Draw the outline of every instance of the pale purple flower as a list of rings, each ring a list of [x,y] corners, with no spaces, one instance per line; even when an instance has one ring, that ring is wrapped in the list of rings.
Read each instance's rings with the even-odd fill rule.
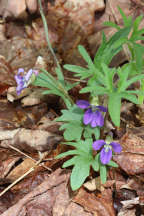
[[[112,142],[108,144],[103,140],[96,140],[98,141],[94,141],[92,146],[95,151],[96,149],[96,151],[101,149],[100,154],[100,159],[102,163],[102,164],[106,164],[109,163],[110,159],[111,161],[112,155],[113,150],[116,153],[120,153],[122,150],[122,148],[120,144],[115,142]]]
[[[86,109],[85,114],[84,112],[83,123],[86,125],[90,124],[92,128],[97,126],[102,127],[104,124],[104,118],[101,112],[106,112],[107,110],[108,109],[102,106],[97,106],[91,105],[88,101],[84,100],[78,100],[76,103],[77,106],[82,109]]]
[[[31,77],[34,72],[35,76],[38,74],[38,71],[31,69],[25,74],[27,75],[24,75],[24,70],[23,68],[19,68],[18,71],[17,75],[15,75],[15,79],[17,83],[17,89],[16,87],[17,95],[20,95],[21,91],[29,85]]]

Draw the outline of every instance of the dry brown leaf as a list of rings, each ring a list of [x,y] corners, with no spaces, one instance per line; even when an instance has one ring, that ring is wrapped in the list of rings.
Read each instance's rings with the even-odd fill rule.
[[[1,161],[0,166],[0,178],[2,179],[7,176],[10,171],[15,164],[20,158],[21,157],[16,157],[12,156],[14,157],[9,157],[9,158],[3,161]]]
[[[83,207],[75,203],[71,202],[67,207],[65,211],[65,216],[77,216],[75,215],[82,216],[98,216],[98,215],[90,213],[90,212],[85,211]],[[56,216],[58,216],[57,214]]]
[[[79,204],[84,207],[84,209],[88,211],[89,212],[97,214],[99,216],[115,216],[115,214],[112,201],[108,195],[108,193],[106,193],[107,195],[107,197],[96,197],[93,193],[89,193],[87,192],[82,188],[81,188],[78,193],[73,199],[73,201]]]
[[[30,94],[32,91],[30,88],[26,88],[22,90],[21,94],[18,96],[16,91],[16,87],[9,87],[7,93],[7,100],[11,102],[15,102],[13,101],[18,100]]]
[[[123,209],[125,210],[122,209],[118,214],[118,216],[136,216],[136,209]],[[141,216],[142,216],[142,215],[141,214]]]
[[[33,159],[26,158],[25,160],[24,158],[24,161],[14,168],[7,176],[8,179],[12,182],[19,178],[21,176],[25,173],[31,168],[35,165],[35,161],[31,160]]]
[[[97,190],[101,191],[101,182],[100,177],[98,177],[93,179],[89,181],[88,181],[82,185],[84,186],[84,187],[90,191],[94,191]]]
[[[0,129],[1,131],[6,130],[10,130],[15,129],[19,127],[32,128],[41,118],[47,111],[47,107],[46,103],[42,103],[34,106],[22,108],[19,105],[15,106],[15,104],[9,103],[8,104],[7,100],[2,100],[4,101],[0,101]]]
[[[64,173],[63,174],[61,173],[62,171],[63,170],[59,169],[52,173],[50,177],[23,198],[16,204],[11,207],[0,216],[19,216],[31,215],[41,215],[46,216],[51,215],[52,207],[54,203],[55,199],[58,194],[54,194],[53,188],[67,181],[69,175]]]
[[[133,175],[140,174],[144,173],[144,155],[135,154],[129,153],[122,153],[119,155],[115,155],[113,158],[116,163],[118,163],[118,164],[122,170],[123,170],[129,175]]]
[[[130,152],[136,154],[144,154],[144,142],[143,138],[144,134],[143,131],[144,127],[140,127],[138,128],[133,128],[129,129],[127,133],[121,138],[120,142],[123,148],[123,151],[126,152]]]
[[[0,141],[7,139],[13,139],[13,138],[15,135],[20,129],[18,128],[19,129],[9,130],[0,130]]]
[[[8,143],[15,147],[21,150],[27,151],[28,152],[39,151],[44,152],[42,151],[47,151],[51,150],[62,140],[62,136],[57,135],[46,131],[40,130],[32,130],[26,129],[22,128],[24,129],[20,129],[16,135],[15,134],[14,138]],[[1,144],[0,145],[4,147],[5,142],[1,142]]]

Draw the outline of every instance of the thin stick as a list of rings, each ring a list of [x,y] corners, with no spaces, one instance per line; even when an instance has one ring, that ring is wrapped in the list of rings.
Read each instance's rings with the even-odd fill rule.
[[[57,58],[54,52],[49,39],[48,32],[48,27],[47,23],[43,10],[41,2],[41,0],[38,0],[40,8],[40,12],[42,19],[45,31],[46,39],[48,46],[53,56],[58,68],[61,70],[61,67]]]
[[[43,156],[41,156],[40,160],[36,162],[34,166],[31,168],[24,174],[17,179],[11,184],[0,193],[0,197],[3,195],[10,189],[20,181],[33,171],[34,171],[35,167],[38,165],[40,164],[38,163],[42,163],[41,162],[46,155],[47,154],[43,154]]]
[[[23,155],[32,160],[35,162],[36,162],[38,161],[34,159],[25,153],[21,151],[15,147],[9,144],[7,144],[9,147]],[[48,170],[48,171],[52,171],[50,168],[42,164],[39,164],[39,166],[41,166]]]

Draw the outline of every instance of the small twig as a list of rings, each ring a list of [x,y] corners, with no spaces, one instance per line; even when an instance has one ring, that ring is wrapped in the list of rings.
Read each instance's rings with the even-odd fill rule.
[[[21,151],[15,147],[9,144],[7,144],[9,147],[23,155],[37,163],[38,161],[34,159],[25,153]],[[52,171],[50,168],[42,164],[39,164],[39,166],[41,166],[48,170],[48,171]],[[48,153],[47,152],[47,154],[48,154]],[[46,156],[46,155],[45,154],[45,156]]]
[[[54,52],[49,39],[48,31],[48,27],[47,23],[43,10],[41,2],[41,0],[38,0],[40,8],[40,12],[42,19],[45,31],[46,39],[48,46],[53,56],[58,68],[61,70],[61,67],[57,58]]]
[[[40,164],[38,163],[42,163],[41,162],[46,155],[45,152],[42,156],[41,154],[40,160],[36,162],[34,166],[31,168],[24,174],[17,179],[11,184],[0,193],[0,197],[3,195],[10,189],[20,181],[33,171],[34,171],[35,167],[38,165]]]
[[[5,193],[15,185],[25,177],[30,173],[33,171],[34,171],[34,167],[33,167],[29,169],[25,174],[21,176],[11,184],[0,193],[0,196],[4,195]]]

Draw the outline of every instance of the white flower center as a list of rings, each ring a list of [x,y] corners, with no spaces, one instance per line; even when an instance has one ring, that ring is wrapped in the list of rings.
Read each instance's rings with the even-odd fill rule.
[[[104,145],[105,151],[106,152],[107,152],[112,149],[112,146],[108,144],[106,144]]]

